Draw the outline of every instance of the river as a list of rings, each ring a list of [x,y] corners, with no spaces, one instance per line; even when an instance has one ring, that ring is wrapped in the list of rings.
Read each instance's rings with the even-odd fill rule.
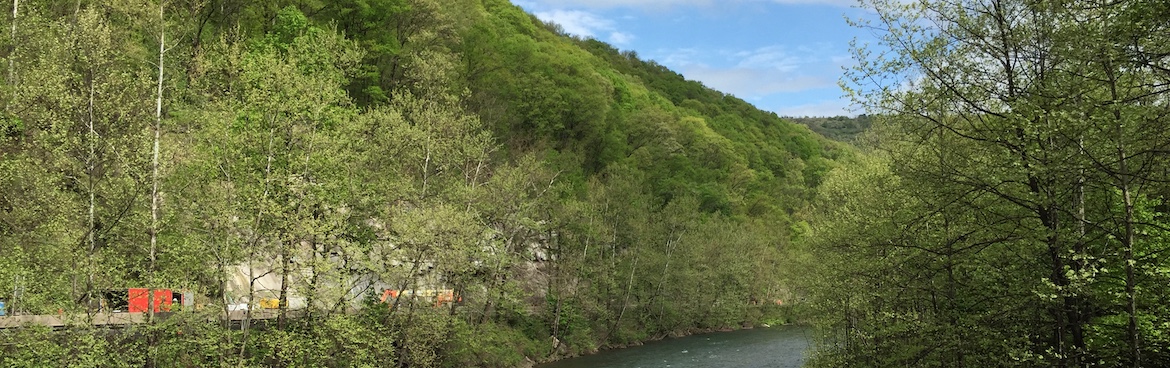
[[[810,329],[796,326],[781,326],[770,328],[760,328],[728,332],[720,332],[654,341],[641,346],[603,351],[597,354],[568,359],[536,366],[536,368],[654,368],[665,367],[673,368],[712,367],[745,368],[753,367],[800,368],[805,354],[810,347]]]

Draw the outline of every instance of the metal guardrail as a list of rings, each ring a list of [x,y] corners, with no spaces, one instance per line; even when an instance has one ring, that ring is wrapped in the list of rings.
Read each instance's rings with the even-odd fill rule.
[[[79,314],[37,315],[0,316],[0,329],[7,329],[31,326],[45,326],[55,328],[70,326],[122,326],[145,323],[148,317],[146,313],[118,313],[100,312],[93,315]],[[209,316],[208,320],[219,320],[242,321],[246,319],[248,311],[241,310],[227,312],[226,316],[222,313],[217,313],[214,318]],[[279,310],[259,309],[251,311],[251,320],[263,320],[276,319],[279,315]],[[158,312],[155,316],[164,319],[182,312]],[[302,314],[299,310],[289,310],[288,316],[294,318]]]
[[[73,325],[116,326],[140,323],[146,322],[146,315],[143,313],[97,313],[92,316],[84,315],[69,315],[65,314],[53,315],[29,315],[7,316],[0,317],[0,328],[14,328],[35,325],[39,325],[51,327],[60,327]]]

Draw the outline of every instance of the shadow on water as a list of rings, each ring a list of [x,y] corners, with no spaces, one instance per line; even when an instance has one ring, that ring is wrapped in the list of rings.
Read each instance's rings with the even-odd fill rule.
[[[727,332],[719,332],[651,342],[642,346],[605,351],[592,355],[568,359],[536,366],[538,368],[660,368],[721,367],[736,368],[761,367],[794,368],[801,367],[805,353],[811,348],[811,329],[797,326],[782,326]]]

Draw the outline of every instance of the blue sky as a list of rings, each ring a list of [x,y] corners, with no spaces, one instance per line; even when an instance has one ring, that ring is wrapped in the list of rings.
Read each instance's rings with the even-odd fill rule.
[[[558,23],[569,33],[605,41],[622,50],[634,50],[643,59],[653,60],[705,85],[744,99],[763,109],[787,116],[817,116],[854,115],[837,84],[843,68],[853,64],[849,50],[849,42],[856,37],[864,43],[870,36],[868,32],[848,26],[844,17],[858,18],[865,12],[851,7],[853,0],[512,0],[518,5],[542,19]]]

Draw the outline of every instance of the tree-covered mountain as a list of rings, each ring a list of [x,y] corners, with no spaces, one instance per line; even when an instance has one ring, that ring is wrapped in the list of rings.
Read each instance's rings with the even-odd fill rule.
[[[17,0],[7,24],[0,172],[0,284],[9,314],[64,314],[77,322],[60,332],[28,327],[0,333],[0,366],[36,366],[46,361],[98,366],[142,365],[357,366],[509,366],[698,329],[720,328],[781,318],[773,300],[789,298],[778,277],[781,252],[803,228],[800,220],[819,183],[849,150],[802,127],[596,40],[576,39],[503,0],[338,0],[91,1]],[[87,322],[109,307],[108,292],[132,287],[184,290],[195,296],[195,308],[112,334]],[[264,294],[272,297],[276,320],[250,321]],[[447,289],[461,301],[452,303],[407,295]],[[223,320],[242,307],[245,321]]]
[[[857,137],[869,129],[872,124],[872,117],[862,114],[855,117],[840,116],[826,117],[787,117],[784,119],[806,126],[811,130],[827,138],[844,142],[854,142]]]

